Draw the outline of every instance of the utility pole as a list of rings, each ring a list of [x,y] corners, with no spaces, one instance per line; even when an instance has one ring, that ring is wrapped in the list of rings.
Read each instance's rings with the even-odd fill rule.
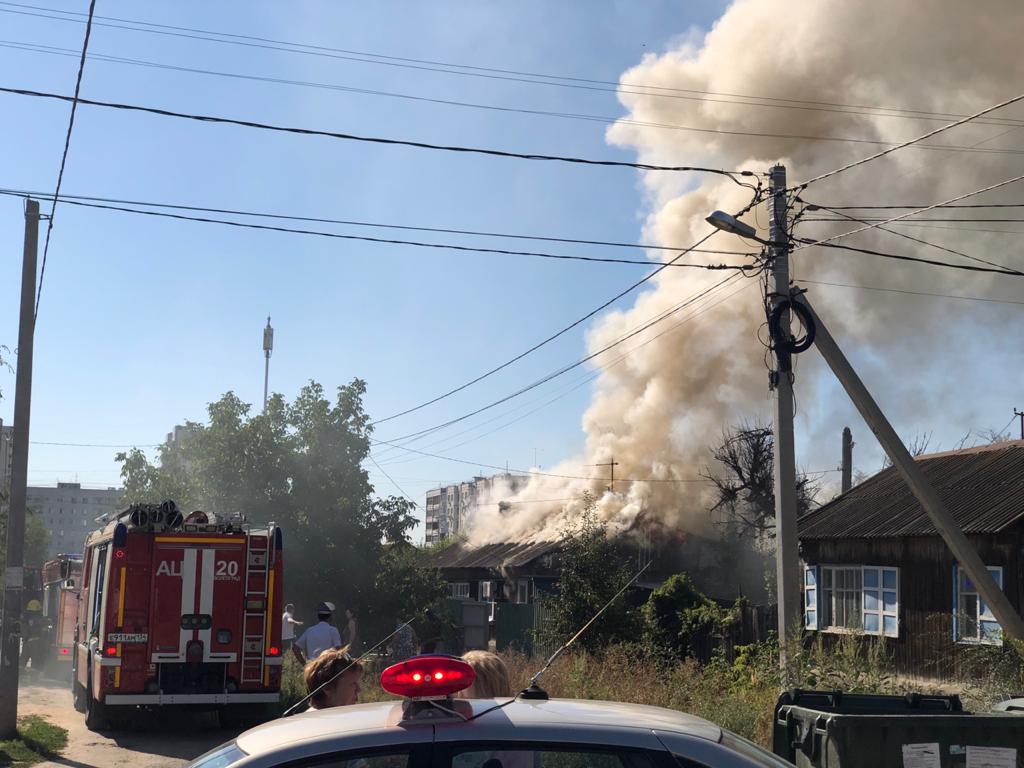
[[[1014,407],[1014,413],[1015,417],[1019,417],[1021,421],[1020,431],[1021,433],[1021,440],[1024,440],[1024,411],[1019,411]]]
[[[614,492],[614,468],[620,464],[614,460],[614,456],[611,456],[609,462],[595,464],[590,466],[599,467],[609,467],[610,471],[610,479],[608,487],[607,486],[609,492]]]
[[[11,480],[7,533],[5,582],[2,615],[2,645],[0,649],[0,739],[16,738],[21,633],[24,548],[31,395],[36,289],[38,234],[40,215],[38,201],[27,199],[25,207],[25,226],[14,413]]]
[[[269,365],[273,347],[273,329],[270,323],[271,319],[268,314],[267,324],[264,330],[263,339],[263,348],[265,355],[265,375],[263,405],[263,412],[266,412],[268,400],[269,370]]]
[[[783,311],[779,321],[777,337],[772,340],[775,348],[776,370],[771,373],[770,388],[774,391],[773,446],[773,476],[775,500],[778,627],[780,646],[784,649],[794,634],[800,636],[802,611],[797,525],[796,472],[795,465],[793,379],[790,351],[779,346],[791,339],[789,311]],[[771,270],[770,306],[773,313],[781,303],[789,301],[789,243],[786,190],[786,167],[777,164],[769,170],[770,212],[769,254]]]
[[[807,299],[805,294],[794,299],[808,310],[815,331],[814,344],[837,378],[926,513],[958,563],[966,572],[1005,633],[1019,640],[1024,640],[1024,621],[987,569],[977,551],[963,532],[953,516],[907,449]]]
[[[844,493],[850,490],[852,486],[852,456],[854,444],[852,438],[852,434],[849,427],[844,427],[842,438],[841,491]]]

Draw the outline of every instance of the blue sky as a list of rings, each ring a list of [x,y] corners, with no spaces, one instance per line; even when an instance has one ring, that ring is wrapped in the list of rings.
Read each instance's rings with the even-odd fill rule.
[[[118,481],[113,449],[46,446],[37,443],[157,444],[175,423],[205,417],[205,405],[230,389],[254,404],[262,397],[261,329],[269,312],[277,333],[270,387],[290,398],[311,378],[330,388],[358,376],[368,381],[367,409],[374,418],[390,414],[444,391],[516,354],[608,298],[641,275],[644,268],[453,253],[232,229],[64,206],[57,210],[37,329],[30,484],[70,480],[100,486]],[[383,222],[628,241],[638,240],[642,197],[635,172],[447,154],[271,133],[82,107],[78,113],[63,189],[70,193]],[[502,3],[218,2],[134,3],[98,0],[97,14],[399,56],[609,80],[692,27],[707,28],[725,7],[719,2]],[[85,97],[347,132],[534,152],[634,159],[604,142],[604,124],[422,103],[345,92],[222,78],[89,61],[81,90]],[[618,116],[623,112],[613,93],[451,75],[150,34],[96,26],[89,51],[183,66],[536,109]],[[579,419],[590,393],[582,370],[530,395],[506,418],[438,446],[456,456],[503,466],[549,465],[582,447]],[[2,95],[0,187],[53,190],[67,121],[67,104]],[[494,378],[429,409],[378,428],[383,439],[444,421],[509,392],[582,354],[582,327]],[[0,342],[15,347],[22,226],[21,200],[0,197]],[[71,94],[77,60],[0,47],[4,85]],[[75,49],[81,46],[83,24],[0,12],[3,40]],[[417,501],[431,484],[468,477],[474,468],[421,457],[386,468]],[[511,425],[456,449],[452,445],[487,431],[564,392],[562,399]],[[4,372],[0,418],[12,420],[14,376]],[[84,13],[88,3],[49,1],[51,7]],[[387,480],[370,467],[379,492],[395,492]],[[588,254],[583,245],[543,249]]]

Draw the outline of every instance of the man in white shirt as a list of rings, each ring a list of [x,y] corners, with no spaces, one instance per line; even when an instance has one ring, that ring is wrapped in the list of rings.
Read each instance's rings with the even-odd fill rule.
[[[323,652],[332,649],[340,649],[342,645],[340,634],[337,628],[329,623],[336,606],[329,602],[321,602],[317,608],[318,623],[307,629],[292,646],[293,653],[300,664],[304,665],[309,661],[313,661]]]
[[[295,637],[295,626],[303,626],[303,622],[298,621],[293,618],[294,610],[294,605],[288,603],[282,616],[282,641],[286,649],[292,647]]]

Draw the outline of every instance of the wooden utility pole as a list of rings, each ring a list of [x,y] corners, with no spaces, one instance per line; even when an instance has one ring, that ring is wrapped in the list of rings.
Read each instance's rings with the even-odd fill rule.
[[[10,494],[7,529],[5,582],[2,612],[2,643],[0,647],[0,739],[16,738],[21,634],[24,548],[33,353],[39,213],[39,202],[28,198],[25,207],[25,226],[15,395]]]
[[[849,427],[844,427],[842,435],[842,452],[841,475],[841,491],[844,493],[850,490],[852,486],[852,457],[854,444],[852,438],[852,434]]]
[[[609,467],[610,471],[610,479],[609,484],[607,487],[610,492],[614,492],[614,483],[615,479],[614,477],[615,467],[620,464],[614,460],[614,456],[612,456],[608,462],[590,465],[596,467]]]

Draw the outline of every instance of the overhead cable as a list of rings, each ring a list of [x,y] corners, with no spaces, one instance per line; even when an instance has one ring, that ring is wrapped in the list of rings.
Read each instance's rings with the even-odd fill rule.
[[[400,245],[431,249],[490,254],[537,257],[547,259],[607,263],[631,264],[649,267],[657,263],[649,260],[573,255],[534,251],[522,251],[453,244],[385,238],[285,227],[180,214],[163,211],[134,209],[127,207],[65,199],[65,204],[90,208],[109,210],[148,216],[222,225],[245,229],[259,230],[392,245]],[[700,269],[714,271],[741,271],[751,268],[745,265],[677,263],[673,260],[661,266],[666,267]]]
[[[645,243],[637,243],[524,234],[396,224],[282,214],[257,211],[154,202],[69,194],[64,193],[60,196],[61,201],[75,200],[141,207],[223,214],[259,218],[331,224],[372,228],[498,238],[613,247],[621,248],[678,252],[686,249],[681,246],[668,246]],[[0,188],[0,195],[7,195],[45,199],[53,198],[50,193],[16,189]],[[705,249],[688,249],[689,252],[751,257],[757,254],[753,252]]]
[[[671,265],[678,263],[678,260],[714,236],[720,230],[712,230],[690,248],[683,251],[667,263],[660,266],[644,277],[566,326],[508,360],[492,368],[469,381],[416,405],[374,421],[370,425],[378,425],[420,410],[436,403],[468,388],[517,362],[577,327],[650,280]]]
[[[802,189],[813,183],[823,180],[910,146],[958,126],[962,125],[994,111],[1024,100],[1024,93],[1012,98],[991,106],[914,138],[900,143],[865,158],[852,162],[826,173],[821,174],[796,185],[796,189]]]
[[[50,214],[48,218],[41,266],[38,282],[36,298],[33,314],[33,323],[37,320],[46,268],[51,236],[55,218],[55,214],[69,151],[79,97],[90,36],[91,32],[96,0],[90,0],[88,15],[76,79],[74,94],[71,100],[71,107],[62,155]]]
[[[978,257],[898,231],[880,225],[878,229],[889,234],[954,255],[960,256],[969,260],[995,267],[1012,273],[1017,271],[1011,267]],[[811,206],[831,211],[841,218],[831,221],[851,221],[864,224],[869,223],[869,220],[862,219],[843,212],[838,209],[834,210],[818,206]],[[804,222],[818,220],[803,218]]]
[[[916,209],[880,222],[867,224],[857,229],[831,236],[822,240],[801,244],[793,250],[797,251],[815,245],[819,245],[836,241],[859,233],[904,220],[939,207],[1010,185],[1024,180],[1024,175],[1019,175],[1009,179],[960,195],[938,203]]]
[[[841,243],[817,242],[810,242],[808,246],[819,246],[834,249],[839,249],[898,260],[967,271],[1000,274],[1016,276],[1024,276],[1024,272],[1008,269],[986,267],[954,263],[896,254],[870,249],[852,246]]]
[[[993,303],[1017,305],[1024,305],[1024,301],[988,297],[956,295],[877,286],[871,286],[806,279],[802,278],[798,282],[803,283],[834,287],[838,287],[918,296]]]
[[[458,153],[466,153],[508,158],[610,167],[622,167],[654,171],[711,173],[725,176],[742,186],[753,186],[739,181],[736,176],[756,176],[753,171],[733,171],[695,166],[667,166],[616,160],[593,159],[569,156],[522,153],[486,148],[435,144],[426,142],[361,135],[307,128],[282,126],[241,119],[181,112],[145,106],[78,98],[78,103],[100,107],[144,113],[208,123],[223,124],[299,135],[327,137],[335,139]],[[6,87],[0,87],[0,92],[24,96],[64,101],[73,101],[73,97],[55,93]]]
[[[659,129],[725,135],[792,140],[852,143],[886,147],[892,146],[891,142],[850,137],[775,133],[704,127],[636,120],[626,117],[616,117],[469,102],[431,97],[420,94],[401,93],[337,84],[306,81],[196,68],[102,54],[90,54],[91,59],[104,62],[226,78],[321,89],[458,107],[609,124],[620,124]],[[1020,150],[984,148],[950,145],[916,145],[915,149],[967,152],[1020,154]],[[0,40],[0,47],[52,55],[72,55],[67,49]],[[706,100],[744,105],[789,108],[784,105],[745,102],[700,98]],[[847,110],[828,110],[849,114]],[[791,107],[799,109],[812,109],[809,107]],[[895,117],[909,117],[902,115],[887,115]]]
[[[624,342],[642,333],[672,315],[666,314],[645,323],[628,334],[594,352],[547,375],[538,380],[475,410],[431,427],[398,437],[392,438],[392,442],[406,440],[437,431],[463,421],[513,399],[589,362]],[[734,278],[730,276],[699,293],[679,307],[678,312]]]
[[[961,114],[872,105],[862,105],[691,89],[641,83],[532,72],[391,55],[279,40],[263,37],[105,16],[97,16],[105,21],[96,23],[110,28],[299,54],[453,75],[502,80],[537,85],[688,100],[771,108],[794,109],[891,118],[927,120],[947,120],[965,116]],[[79,19],[65,17],[85,15],[78,12],[11,2],[0,2],[2,12],[74,23],[84,23]],[[979,124],[1008,125],[1024,125],[1024,121],[996,118],[988,120],[978,120]],[[58,16],[16,10],[12,8],[63,14]]]

